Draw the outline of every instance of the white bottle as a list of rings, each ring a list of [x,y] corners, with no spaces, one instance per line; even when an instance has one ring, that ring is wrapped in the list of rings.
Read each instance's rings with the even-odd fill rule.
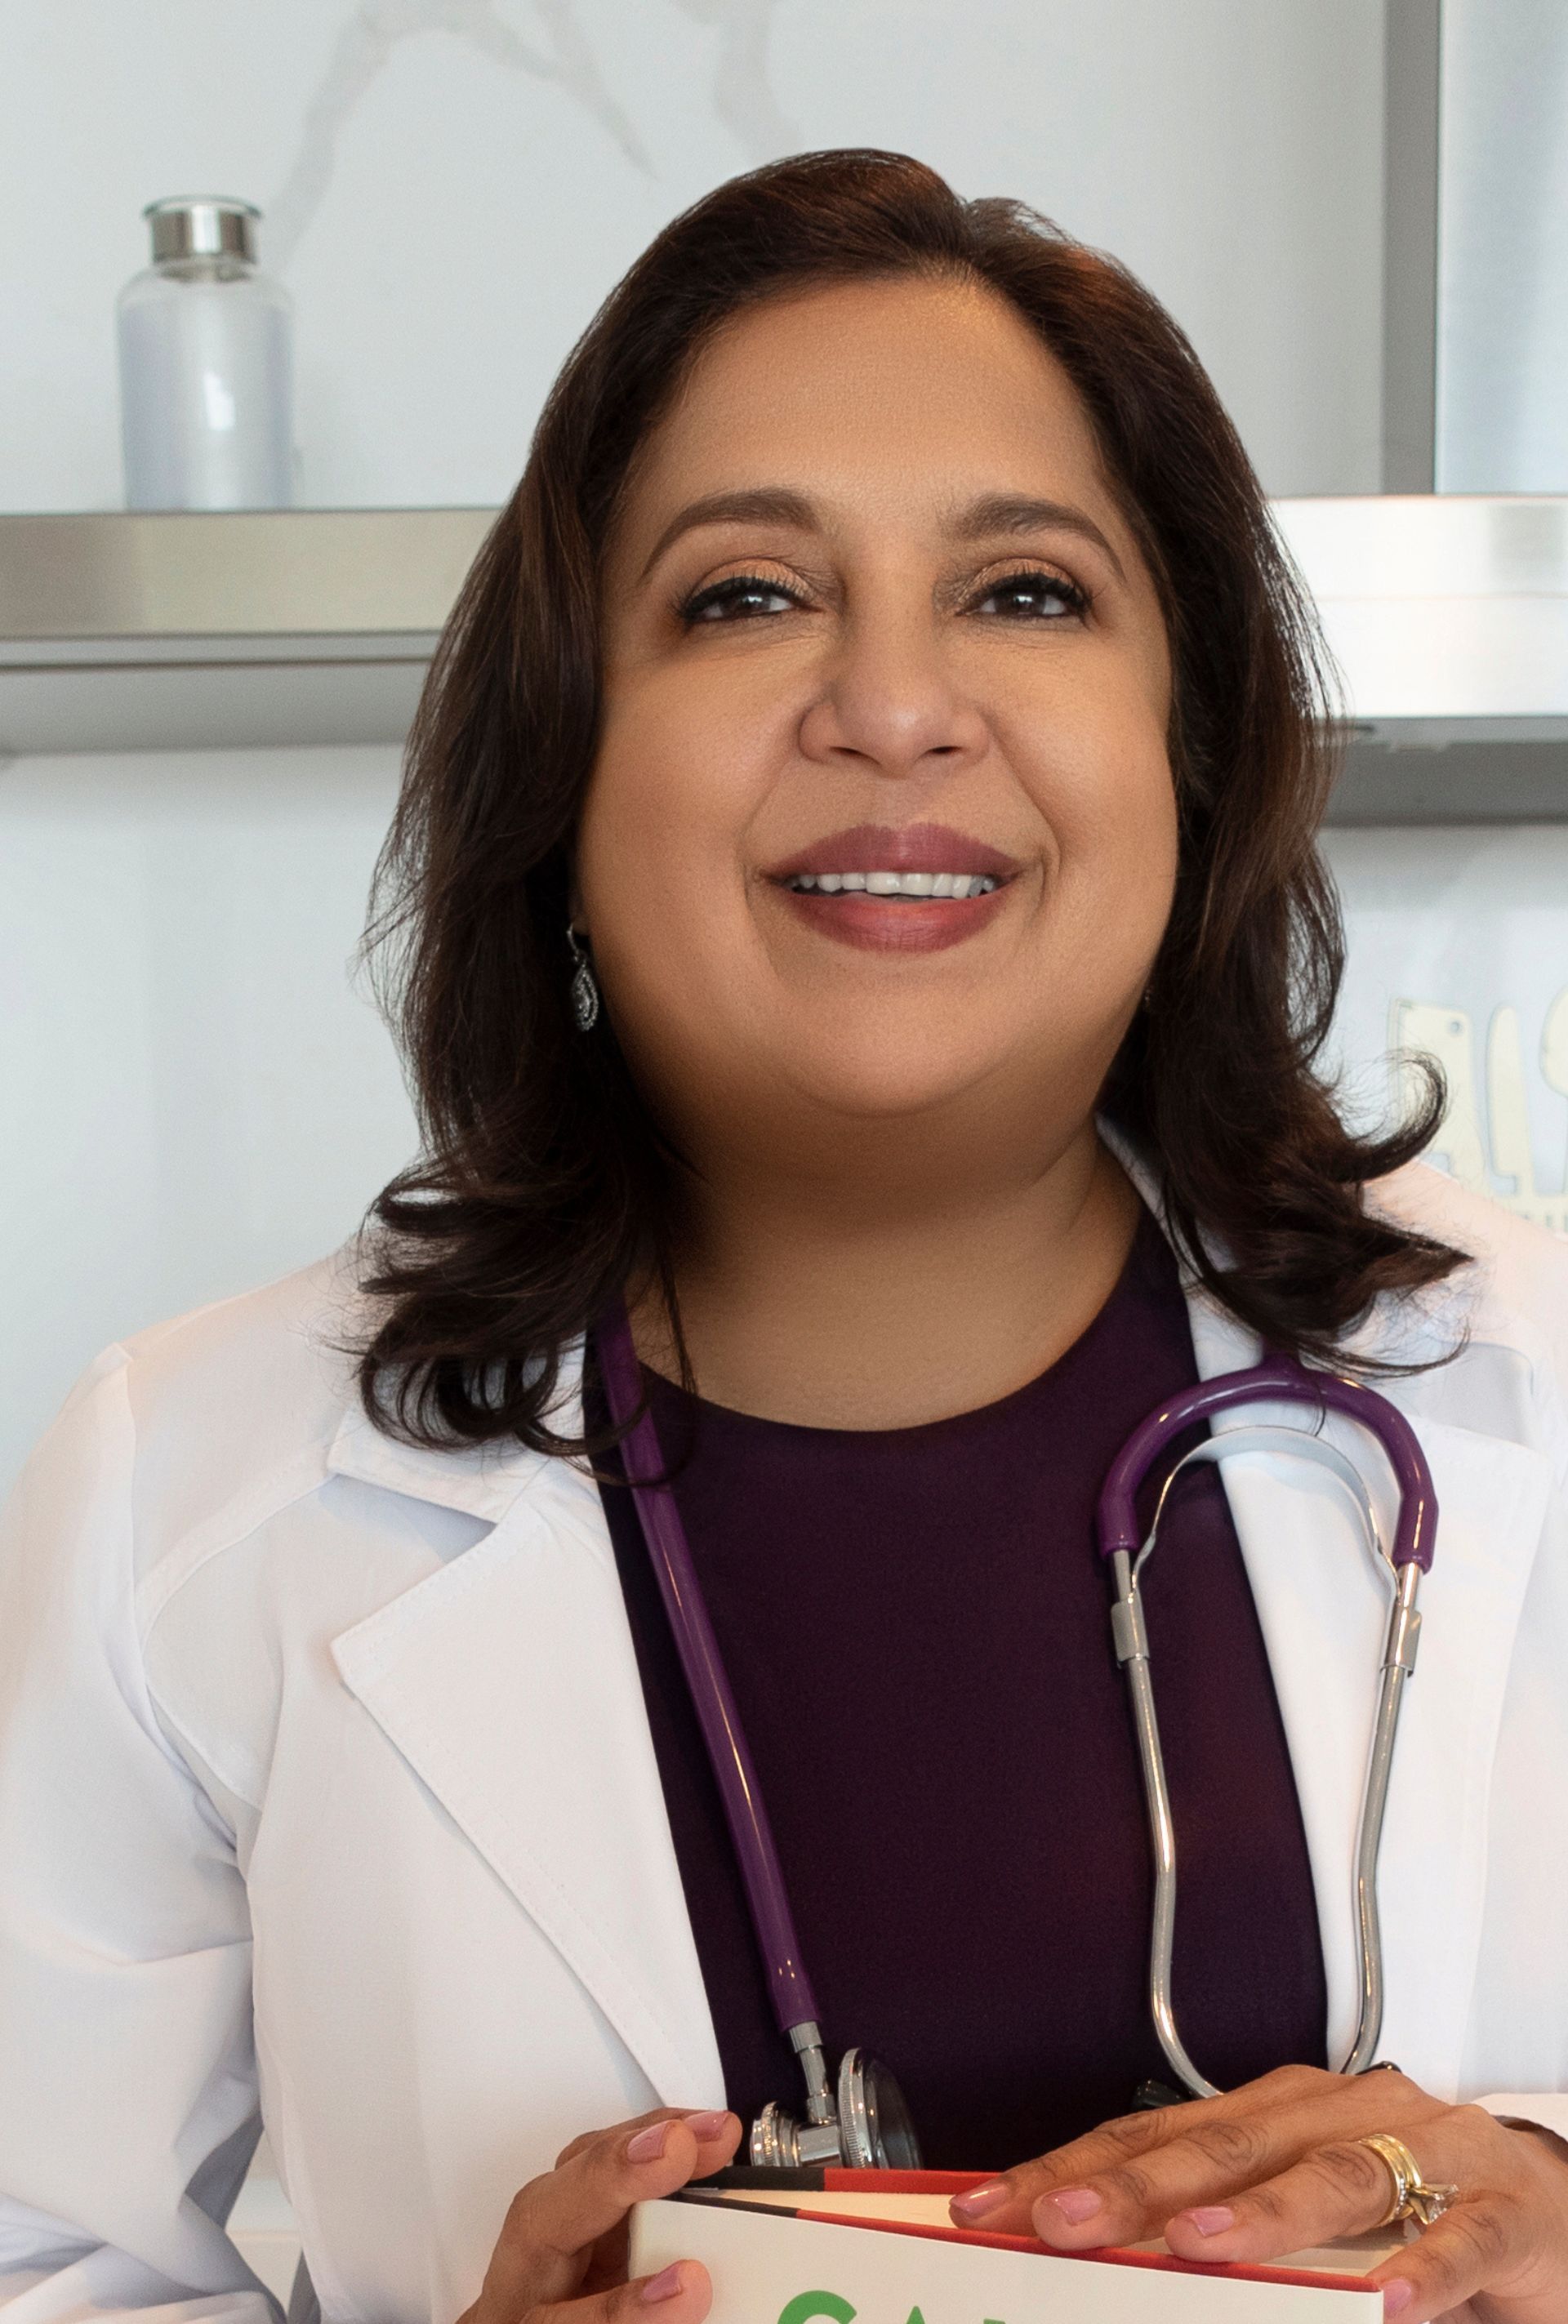
[[[116,303],[125,500],[132,510],[277,508],[292,499],[291,337],[290,300],[283,288],[256,270],[254,228],[261,214],[249,203],[214,198],[172,198],[149,204],[153,264],[128,282]]]

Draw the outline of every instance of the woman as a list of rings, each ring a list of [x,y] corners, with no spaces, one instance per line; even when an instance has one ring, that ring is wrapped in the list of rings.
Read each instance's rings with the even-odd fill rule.
[[[696,2264],[622,2282],[625,2208],[727,2162],[765,2098],[796,2102],[718,1807],[626,1492],[594,1333],[621,1301],[760,1772],[830,2043],[878,2048],[903,2083],[929,2162],[1006,2169],[966,2214],[1071,2248],[1155,2234],[1203,2258],[1263,2257],[1376,2221],[1390,2181],[1367,2135],[1395,2132],[1453,2207],[1379,2272],[1388,2313],[1557,2323],[1568,2299],[1568,1812],[1551,1773],[1568,1730],[1563,1248],[1416,1163],[1438,1107],[1383,1139],[1352,1136],[1313,1073],[1340,974],[1338,923],[1312,841],[1324,795],[1309,628],[1241,450],[1183,337],[1128,275],[1006,201],[967,203],[899,154],[803,155],[724,186],[660,235],[575,349],[445,639],[417,724],[383,896],[428,1152],[382,1196],[364,1247],[106,1353],[30,1464],[6,1554],[0,2176],[21,2316],[152,2307],[259,2320],[263,2302],[220,2227],[265,2116],[328,2318],[699,2321],[710,2291]],[[1151,1405],[1269,1346],[1382,1383],[1417,1428],[1443,1514],[1383,1850],[1389,2072],[1334,2075],[1355,2011],[1348,1882],[1384,1604],[1341,1502],[1298,1463],[1253,1452],[1183,1480],[1149,1603],[1185,1868],[1176,1987],[1188,2043],[1229,2096],[1133,2113],[1137,2083],[1163,2070],[1143,2006],[1149,1877],[1136,1771],[1087,1519],[1107,1459]]]

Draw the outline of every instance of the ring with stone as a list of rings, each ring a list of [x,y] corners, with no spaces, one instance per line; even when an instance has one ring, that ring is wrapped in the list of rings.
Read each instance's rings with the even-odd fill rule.
[[[1457,2186],[1425,2182],[1409,2148],[1393,2134],[1373,2134],[1353,2142],[1375,2153],[1389,2173],[1393,2191],[1388,2209],[1374,2225],[1379,2228],[1415,2217],[1424,2227],[1431,2225],[1447,2210],[1460,2193]]]

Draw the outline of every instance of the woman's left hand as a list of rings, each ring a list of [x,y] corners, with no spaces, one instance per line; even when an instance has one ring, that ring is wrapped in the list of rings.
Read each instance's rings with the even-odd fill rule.
[[[1124,2245],[1163,2235],[1173,2253],[1192,2260],[1257,2263],[1376,2227],[1393,2196],[1389,2168],[1359,2140],[1390,2132],[1410,2150],[1426,2183],[1457,2188],[1451,2208],[1367,2279],[1385,2294],[1385,2315],[1412,2324],[1458,2317],[1486,2324],[1562,2324],[1568,2312],[1568,2148],[1549,2134],[1509,2127],[1477,2106],[1443,2106],[1395,2070],[1351,2078],[1292,2066],[1220,2097],[1122,2117],[954,2201],[955,2220],[998,2233],[1032,2234],[1062,2251]]]

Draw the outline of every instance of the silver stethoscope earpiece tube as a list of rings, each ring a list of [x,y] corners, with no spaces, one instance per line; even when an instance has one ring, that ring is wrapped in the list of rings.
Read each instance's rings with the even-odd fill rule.
[[[1369,1546],[1394,1586],[1360,1821],[1355,1868],[1360,2018],[1345,2073],[1365,2070],[1376,2048],[1382,2018],[1382,1954],[1375,1877],[1400,1703],[1414,1663],[1420,1618],[1415,1606],[1421,1572],[1430,1566],[1437,1509],[1429,1471],[1412,1428],[1396,1406],[1359,1383],[1278,1358],[1195,1385],[1167,1400],[1134,1432],[1108,1472],[1096,1511],[1097,1541],[1112,1575],[1111,1629],[1118,1660],[1126,1671],[1154,1854],[1156,1885],[1150,1952],[1149,2006],[1163,2052],[1187,2092],[1217,2095],[1187,2054],[1176,2026],[1170,1984],[1176,1897],[1176,1849],[1154,1699],[1140,1580],[1173,1480],[1190,1463],[1256,1449],[1302,1455],[1333,1471],[1352,1493]],[[691,1554],[664,1468],[623,1305],[613,1301],[595,1334],[610,1415],[623,1429],[627,1480],[729,1824],[777,2021],[797,2052],[807,2091],[804,2119],[770,2101],[751,2128],[750,2161],[761,2167],[920,2168],[919,2146],[899,2087],[887,2068],[859,2047],[845,2051],[835,2080],[829,2074],[816,2004],[800,1957],[783,1876],[745,1738],[697,1582]],[[1287,1401],[1331,1407],[1368,1427],[1384,1445],[1400,1489],[1393,1546],[1383,1549],[1370,1498],[1356,1465],[1334,1444],[1301,1428],[1259,1424],[1211,1437],[1176,1462],[1165,1480],[1147,1539],[1137,1536],[1133,1496],[1172,1439],[1197,1422],[1247,1403]]]
[[[1410,1425],[1396,1406],[1360,1384],[1278,1359],[1201,1385],[1148,1419],[1114,1464],[1102,1496],[1097,1522],[1113,1579],[1112,1637],[1117,1658],[1126,1674],[1152,1846],[1156,1884],[1149,1958],[1149,2008],[1163,2052],[1186,2092],[1201,2098],[1221,2094],[1191,2060],[1177,2029],[1171,1984],[1178,1872],[1176,1839],[1153,1692],[1150,1652],[1139,1585],[1173,1483],[1186,1466],[1260,1450],[1306,1459],[1333,1472],[1351,1493],[1363,1538],[1392,1599],[1381,1654],[1376,1711],[1358,1829],[1354,1874],[1359,2020],[1351,2048],[1340,2070],[1348,2076],[1370,2070],[1379,2037],[1383,2013],[1383,1950],[1375,1880],[1404,1685],[1414,1669],[1420,1627],[1416,1600],[1421,1573],[1431,1563],[1437,1512],[1430,1472]],[[1334,1408],[1374,1433],[1388,1457],[1399,1488],[1399,1517],[1393,1547],[1386,1550],[1364,1479],[1349,1456],[1332,1441],[1297,1427],[1262,1424],[1227,1430],[1191,1449],[1165,1476],[1147,1538],[1133,1550],[1130,1543],[1133,1492],[1167,1443],[1194,1421],[1255,1399],[1310,1403]]]

